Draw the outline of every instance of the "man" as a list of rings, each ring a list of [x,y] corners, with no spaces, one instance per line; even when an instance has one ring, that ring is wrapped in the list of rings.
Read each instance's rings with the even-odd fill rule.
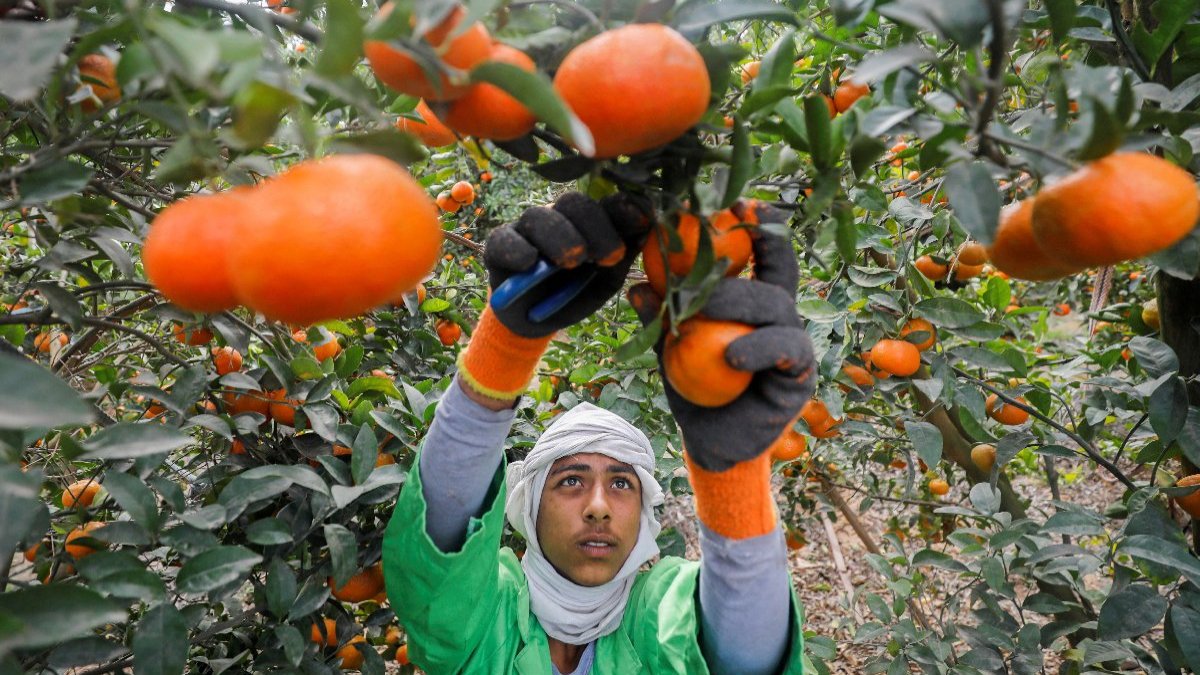
[[[529,208],[515,224],[496,229],[488,239],[485,254],[492,289],[544,258],[588,281],[584,291],[546,321],[532,322],[527,311],[555,289],[539,289],[502,310],[486,309],[459,363],[459,374],[443,398],[393,514],[384,542],[384,568],[390,601],[409,635],[409,658],[428,673],[614,674],[653,673],[802,673],[801,608],[792,591],[784,542],[770,491],[769,446],[792,424],[813,388],[811,346],[793,306],[798,273],[790,242],[754,228],[755,279],[722,279],[702,313],[757,327],[725,351],[731,366],[756,373],[747,391],[733,403],[719,408],[695,407],[666,385],[671,410],[681,428],[701,532],[701,563],[666,557],[641,573],[638,568],[658,554],[654,509],[663,499],[654,477],[654,453],[644,434],[613,413],[583,403],[557,418],[524,459],[507,466],[502,449],[516,405],[553,333],[594,313],[621,288],[654,216],[640,200],[621,193],[598,203],[571,192],[551,207]],[[644,321],[654,320],[662,302],[646,284],[630,289],[630,300]],[[504,517],[528,542],[523,559],[499,547]],[[754,224],[764,211],[749,203],[738,215]]]

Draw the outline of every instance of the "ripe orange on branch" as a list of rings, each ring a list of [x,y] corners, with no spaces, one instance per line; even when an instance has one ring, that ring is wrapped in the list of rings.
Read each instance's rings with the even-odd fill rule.
[[[161,211],[154,220],[144,243],[142,254],[145,273],[152,284],[171,302],[186,309],[201,312],[217,312],[233,308],[239,303],[229,272],[229,259],[243,232],[251,230],[254,216],[250,210],[249,197],[254,192],[247,187],[221,193],[196,195],[173,203]]]
[[[461,134],[484,139],[503,141],[514,139],[526,135],[534,126],[536,118],[523,104],[498,87],[489,83],[481,82],[471,85],[460,98],[451,103],[445,119],[447,125]],[[492,46],[487,60],[513,65],[530,72],[536,72],[536,66],[532,59],[518,49],[496,42]]]
[[[870,93],[870,87],[866,84],[858,83],[851,79],[842,83],[836,88],[833,98],[835,106],[838,112],[846,112],[857,100]]]
[[[970,453],[971,460],[981,471],[990,472],[995,463],[996,457],[996,447],[991,444],[978,444],[973,447]]]
[[[444,125],[425,101],[421,100],[413,111],[419,116],[421,121],[414,120],[406,117],[401,117],[396,120],[395,126],[399,130],[417,137],[425,145],[431,147],[440,147],[454,144],[458,140],[452,130]]]
[[[1200,198],[1192,175],[1168,161],[1146,153],[1127,152],[1114,154],[1089,163],[1060,181],[1041,190],[1035,198],[1032,213],[1032,229],[1038,244],[1048,256],[1082,267],[1109,265],[1146,256],[1171,246],[1191,232],[1200,214]]]
[[[332,576],[328,580],[328,584],[332,591],[333,597],[343,602],[357,603],[372,599],[384,589],[384,579],[381,565],[378,564],[367,568],[355,574],[343,585],[339,587],[335,586]]]
[[[946,277],[948,270],[948,265],[938,262],[928,255],[922,255],[913,264],[922,275],[931,280],[941,280]]]
[[[985,401],[985,409],[987,416],[1005,425],[1013,426],[1022,424],[1028,419],[1029,413],[1014,405],[1001,401],[997,394],[990,394]],[[1026,403],[1023,398],[1017,396],[1016,400],[1022,404]]]
[[[236,350],[229,346],[213,348],[212,353],[214,364],[218,375],[223,375],[240,370],[243,363],[242,355]]]
[[[804,436],[790,428],[770,447],[771,460],[781,462],[794,460],[803,457],[806,452],[807,442]]]
[[[837,436],[840,432],[836,428],[841,420],[834,419],[823,402],[814,398],[805,403],[801,410],[800,417],[805,420],[812,435],[817,438],[829,438]]]
[[[740,396],[750,384],[753,374],[730,366],[725,357],[726,348],[735,340],[753,331],[749,325],[728,321],[722,321],[696,316],[685,321],[677,327],[677,334],[668,334],[664,342],[663,353],[664,374],[671,386],[683,397],[694,404],[707,407],[724,406]]]
[[[1008,205],[1002,210],[998,227],[988,253],[988,258],[997,269],[1013,277],[1033,281],[1053,280],[1076,273],[1083,268],[1065,263],[1060,257],[1047,254],[1038,245],[1033,232],[1031,219],[1035,200],[1031,198]]]
[[[642,250],[643,267],[651,287],[662,297],[666,294],[666,267],[677,277],[685,276],[690,272],[698,254],[701,222],[695,214],[683,212],[679,214],[676,231],[682,244],[681,250],[668,252],[665,268],[659,240],[661,236],[665,245],[669,247],[668,233],[664,232],[652,232]],[[736,276],[744,269],[752,253],[750,234],[744,227],[736,227],[742,220],[727,209],[713,214],[709,231],[715,259],[726,258],[731,262],[725,272],[726,276]]]
[[[466,9],[460,5],[455,7],[438,25],[421,36],[447,68],[462,71],[452,80],[443,72],[437,83],[431,82],[422,65],[408,54],[391,46],[387,41],[369,40],[364,43],[364,53],[374,73],[383,83],[400,92],[432,101],[452,100],[461,96],[467,92],[466,74],[470,69],[487,59],[491,52],[492,42],[487,29],[477,21],[460,32],[459,25],[467,15]],[[393,11],[393,6],[390,2],[382,6],[376,18],[381,21]]]
[[[93,96],[100,101],[102,106],[108,106],[119,102],[121,95],[121,90],[116,78],[116,66],[108,57],[101,54],[89,54],[80,59],[77,65],[82,84],[90,86]],[[80,105],[84,112],[93,113],[97,108],[95,101],[89,98],[82,101]]]
[[[214,336],[212,332],[206,328],[202,326],[185,329],[182,324],[176,323],[172,323],[172,330],[174,337],[178,342],[192,346],[198,346],[210,343]]]
[[[1196,490],[1190,494],[1174,498],[1177,504],[1194,519],[1200,519],[1200,490]],[[1200,474],[1193,474],[1180,479],[1176,484],[1176,487],[1185,487],[1200,486]]]
[[[77,560],[96,552],[97,549],[88,544],[82,543],[72,543],[81,538],[91,538],[94,531],[104,527],[106,523],[99,521],[90,521],[85,524],[76,528],[69,532],[65,539],[64,550],[73,558]]]
[[[591,131],[595,145],[595,158],[607,158],[636,153],[666,144],[684,133],[702,118],[709,105],[711,86],[704,60],[695,46],[673,29],[659,24],[631,24],[601,33],[572,49],[563,60],[554,78],[554,87],[567,105]]]
[[[443,236],[436,209],[422,187],[400,166],[375,154],[336,155],[319,160],[302,162],[256,189],[254,225],[240,235],[241,242],[230,257],[230,276],[239,298],[269,319],[305,325],[328,319],[353,317],[385,303],[417,285],[432,269],[439,254]]]
[[[904,338],[911,334],[922,333],[928,334],[925,338],[919,342],[913,342],[919,351],[924,351],[930,348],[936,343],[937,335],[936,328],[928,320],[920,318],[913,318],[908,321],[900,331],[900,337]]]
[[[893,375],[902,376],[908,376],[917,372],[921,365],[920,352],[917,346],[907,341],[890,339],[885,339],[879,341],[871,350],[870,358],[872,365]]]
[[[72,508],[77,506],[86,507],[90,506],[93,502],[101,486],[99,481],[95,479],[82,479],[71,484],[63,491],[61,498],[61,503],[64,508]]]
[[[462,328],[456,323],[448,319],[444,319],[437,322],[435,329],[441,343],[445,346],[451,346],[458,342],[462,334]]]

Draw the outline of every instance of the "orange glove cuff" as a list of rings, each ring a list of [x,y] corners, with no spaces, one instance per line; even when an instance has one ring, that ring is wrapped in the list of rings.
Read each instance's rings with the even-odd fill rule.
[[[777,527],[777,518],[770,484],[771,464],[770,452],[766,452],[752,459],[743,461],[722,472],[707,471],[693,462],[685,450],[684,458],[688,469],[688,477],[695,494],[695,506],[698,517],[711,530],[729,539],[745,539],[769,533]]]
[[[484,310],[467,347],[458,356],[459,373],[474,390],[490,398],[505,400],[518,397],[524,392],[536,369],[538,363],[553,336],[527,338],[514,334],[497,319],[489,306]]]

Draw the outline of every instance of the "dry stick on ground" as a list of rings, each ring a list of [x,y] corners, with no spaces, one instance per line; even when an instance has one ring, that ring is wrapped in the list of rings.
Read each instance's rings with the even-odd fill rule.
[[[816,473],[821,481],[822,490],[829,500],[838,510],[853,529],[868,552],[878,555],[884,554],[855,512],[845,500],[835,485],[831,483],[823,472]],[[921,627],[927,630],[931,629],[931,622],[914,598],[908,598],[907,604],[914,619]]]
[[[822,511],[819,515],[827,538],[835,565],[845,593],[847,606],[854,613],[856,621],[862,623],[862,618],[856,607],[854,599],[854,586],[848,575],[848,572],[837,535],[833,525],[826,513]]]

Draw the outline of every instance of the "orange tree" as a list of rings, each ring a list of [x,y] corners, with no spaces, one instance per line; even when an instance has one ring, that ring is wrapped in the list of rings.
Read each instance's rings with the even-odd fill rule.
[[[820,356],[820,389],[778,456],[780,501],[794,547],[815,522],[846,520],[861,540],[874,581],[843,599],[844,617],[808,628],[808,651],[818,672],[830,672],[843,648],[869,653],[868,672],[1180,672],[1200,670],[1199,514],[1200,414],[1195,169],[1199,59],[1193,1],[769,2],[398,2],[387,11],[350,0],[268,0],[266,5],[180,0],[171,5],[0,1],[0,253],[0,662],[6,672],[228,671],[383,672],[385,659],[410,663],[378,577],[382,531],[462,342],[487,297],[479,243],[493,227],[573,186],[597,197],[622,189],[650,194],[663,217],[645,270],[670,294],[662,316],[643,330],[627,302],[617,300],[552,343],[505,450],[518,458],[560,410],[593,399],[645,428],[660,452],[659,479],[674,493],[686,492],[678,440],[648,346],[696,313],[716,279],[742,269],[728,241],[742,226],[738,198],[766,201],[789,214],[786,223],[757,223],[791,233],[805,278],[796,303]],[[405,165],[424,191],[396,208],[428,203],[446,239],[432,270],[399,260],[417,279],[376,286],[363,222],[388,208],[352,181],[313,180],[288,193],[268,178],[319,156],[373,153]],[[240,194],[266,195],[248,209],[203,210],[160,266],[142,251],[158,212],[197,193]],[[162,278],[212,282],[224,255],[276,295],[196,307]],[[1097,505],[1079,489],[1100,475],[1116,486]],[[664,531],[663,550],[682,553],[680,533]],[[877,529],[863,513],[891,514]],[[316,323],[284,324],[281,311]]]

